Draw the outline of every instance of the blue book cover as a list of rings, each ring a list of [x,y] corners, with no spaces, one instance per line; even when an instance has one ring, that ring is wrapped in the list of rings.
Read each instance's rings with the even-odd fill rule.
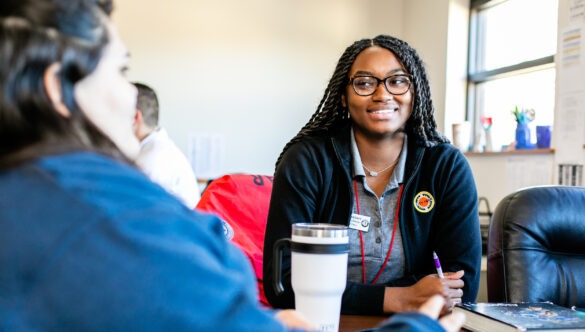
[[[465,314],[466,318],[464,328],[473,331],[481,332],[488,331],[565,331],[585,331],[585,312],[578,311],[557,305],[550,302],[538,302],[536,303],[464,303],[455,307],[453,311],[459,311]]]

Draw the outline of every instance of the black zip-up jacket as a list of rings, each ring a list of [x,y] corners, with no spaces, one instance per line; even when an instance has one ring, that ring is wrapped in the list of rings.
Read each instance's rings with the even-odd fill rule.
[[[405,256],[405,277],[385,284],[366,285],[348,281],[342,300],[342,314],[382,314],[385,286],[410,286],[425,276],[436,273],[431,252],[436,251],[441,261],[443,271],[450,272],[464,270],[463,302],[474,302],[478,293],[481,258],[481,243],[478,212],[478,197],[471,169],[462,153],[451,144],[441,143],[428,147],[409,136],[404,186],[400,204],[399,221]],[[291,224],[301,222],[329,223],[349,225],[354,203],[352,185],[352,163],[349,125],[328,135],[307,137],[291,146],[284,155],[275,173],[265,238],[263,260],[263,276],[264,290],[270,304],[276,308],[294,308],[294,295],[290,282],[290,253],[285,253],[283,259],[283,277],[285,292],[277,296],[273,284],[273,246],[278,239],[291,237]],[[415,197],[424,190],[432,195],[434,206],[430,211],[420,212],[416,209]]]

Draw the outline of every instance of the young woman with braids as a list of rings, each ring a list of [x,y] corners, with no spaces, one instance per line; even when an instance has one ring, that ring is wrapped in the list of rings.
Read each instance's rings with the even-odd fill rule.
[[[464,157],[437,129],[429,84],[423,63],[416,51],[403,41],[393,37],[381,35],[371,39],[359,40],[347,48],[341,57],[316,112],[296,136],[286,145],[277,162],[264,245],[264,289],[271,305],[280,308],[294,308],[294,296],[290,286],[290,256],[285,256],[283,264],[287,292],[277,296],[272,285],[272,247],[277,240],[291,236],[291,224],[299,222],[331,223],[349,225],[350,243],[347,286],[342,299],[342,313],[375,314],[406,311],[415,308],[435,293],[447,298],[446,311],[457,302],[475,300],[478,290],[481,255],[476,189],[470,168]],[[437,274],[433,260],[433,251],[437,252],[445,272],[442,280]]]

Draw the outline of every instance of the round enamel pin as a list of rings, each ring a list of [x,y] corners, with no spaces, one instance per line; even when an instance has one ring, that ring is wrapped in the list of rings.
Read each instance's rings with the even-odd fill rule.
[[[414,206],[416,210],[422,213],[427,213],[431,211],[433,209],[435,202],[434,198],[429,192],[425,191],[421,191],[415,196],[414,201]]]

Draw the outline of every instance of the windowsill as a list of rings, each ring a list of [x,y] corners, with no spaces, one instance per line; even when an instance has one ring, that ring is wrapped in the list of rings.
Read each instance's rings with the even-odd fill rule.
[[[494,152],[475,152],[471,151],[463,153],[466,156],[496,156],[519,155],[535,155],[550,154],[554,154],[555,151],[552,147],[547,149],[528,149],[514,150]]]

